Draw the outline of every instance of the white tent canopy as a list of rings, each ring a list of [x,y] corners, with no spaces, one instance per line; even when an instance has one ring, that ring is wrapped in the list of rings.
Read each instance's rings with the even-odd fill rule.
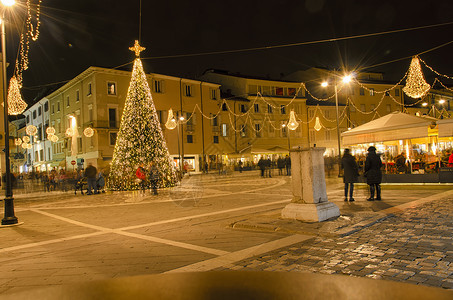
[[[375,120],[369,122],[341,134],[343,141],[343,145],[349,145],[370,143],[406,139],[428,137],[428,128],[438,119],[421,117],[411,115],[401,112],[393,112]]]
[[[444,119],[438,121],[438,136],[441,137],[453,137],[453,119]]]

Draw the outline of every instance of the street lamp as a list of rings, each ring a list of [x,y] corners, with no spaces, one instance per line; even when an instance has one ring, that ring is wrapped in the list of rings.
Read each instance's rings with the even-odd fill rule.
[[[3,87],[4,116],[4,126],[5,132],[4,136],[5,144],[5,172],[6,176],[5,183],[6,183],[4,204],[4,217],[1,223],[3,225],[13,225],[18,223],[18,219],[15,215],[14,210],[14,200],[13,195],[12,188],[10,164],[10,159],[9,155],[10,151],[9,146],[9,131],[8,114],[7,91],[7,84],[6,61],[6,42],[5,23],[5,19],[6,7],[12,6],[15,2],[14,0],[1,0],[4,7],[2,14],[1,23],[1,33],[2,55],[2,65]]]
[[[341,175],[341,147],[340,136],[339,115],[338,94],[338,83],[336,77],[335,78],[335,86],[334,84],[335,94],[336,114],[336,122],[337,132],[338,152],[338,156],[339,174],[339,178]],[[351,81],[352,77],[351,75],[345,75],[342,79],[342,84],[347,84]],[[328,82],[324,82],[320,85],[323,87],[327,87],[328,86]]]

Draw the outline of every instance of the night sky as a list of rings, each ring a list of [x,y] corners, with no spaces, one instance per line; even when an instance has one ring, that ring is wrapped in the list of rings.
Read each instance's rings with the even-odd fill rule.
[[[141,44],[147,48],[142,54],[145,71],[191,78],[195,78],[210,68],[227,70],[233,73],[278,79],[291,72],[316,66],[332,68],[344,67],[349,70],[370,70],[384,72],[389,80],[399,81],[409,66],[411,56],[453,40],[453,24],[417,30],[364,38],[272,49],[174,58],[157,58],[165,56],[184,55],[306,42],[453,22],[453,0],[427,1],[387,1],[345,0],[339,1],[305,0],[251,1],[247,0],[165,1],[142,0]],[[126,70],[131,70],[134,54],[128,49],[139,36],[139,12],[140,0],[96,0],[42,0],[41,33],[37,42],[31,43],[30,56],[30,69],[24,72],[24,98],[29,102],[49,91],[45,88],[57,87],[56,83],[70,80],[90,66],[113,68],[120,66]],[[421,55],[422,59],[441,73],[453,75],[453,43],[440,49]],[[7,26],[7,52],[9,61],[13,63],[18,51],[20,19],[25,17],[25,11],[19,7],[14,7],[14,24]],[[403,58],[407,59],[370,69],[367,67]],[[425,70],[425,74],[429,79],[433,74]]]

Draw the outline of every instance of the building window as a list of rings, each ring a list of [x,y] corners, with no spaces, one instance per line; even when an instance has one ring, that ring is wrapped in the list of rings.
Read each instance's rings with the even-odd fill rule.
[[[77,147],[78,153],[82,153],[82,137],[78,137],[77,140]]]
[[[282,138],[283,137],[287,137],[287,127],[286,126],[282,126],[281,129]]]
[[[60,112],[60,103],[58,100],[57,105],[57,112]]]
[[[153,83],[153,91],[156,93],[162,93],[163,91],[163,81],[161,80],[154,80]]]
[[[285,105],[281,105],[280,108],[281,114],[286,114],[286,106]]]
[[[267,109],[269,114],[272,114],[273,113],[273,109],[271,105],[268,104]]]
[[[228,135],[228,131],[227,124],[222,124],[221,128],[222,130],[222,136],[225,137]]]
[[[117,93],[116,87],[116,83],[114,82],[108,82],[107,85],[107,94],[110,95],[116,95]]]
[[[245,104],[241,104],[240,107],[240,112],[242,113],[246,113],[247,111],[247,106]]]
[[[222,111],[228,111],[228,108],[226,103],[224,102],[222,105]]]
[[[360,88],[359,90],[359,94],[362,96],[364,96],[365,92],[364,93],[364,88]]]
[[[326,129],[325,134],[326,140],[329,141],[331,140],[331,131],[327,130]]]
[[[41,116],[42,112],[42,111],[41,107],[38,107],[38,116]]]
[[[91,122],[93,121],[93,111],[92,107],[89,107],[88,110],[88,121]]]
[[[92,93],[92,84],[90,83],[88,83],[87,96],[90,96]]]
[[[275,90],[275,95],[279,96],[283,96],[284,94],[284,88],[282,87],[276,87]]]
[[[385,96],[389,96],[389,94],[390,96],[389,91],[385,91]]]
[[[76,92],[76,102],[79,102],[80,100],[80,93],[78,89]]]
[[[375,95],[375,91],[374,88],[370,88],[369,92],[370,96],[374,96]]]
[[[54,114],[55,112],[55,106],[56,105],[52,104],[51,109],[51,114]]]
[[[190,85],[185,85],[185,96],[190,97],[191,97],[193,93],[192,88],[192,86]]]
[[[66,106],[69,107],[70,105],[70,99],[68,95],[66,98]]]
[[[36,111],[37,110],[33,111],[33,120],[36,119]]]
[[[395,90],[395,96],[398,97],[400,96],[400,91],[397,87]]]
[[[361,104],[360,107],[361,112],[366,112],[366,108],[365,104]]]
[[[296,94],[296,90],[297,92],[296,88],[288,88],[288,96],[295,96]]]
[[[212,100],[216,100],[217,98],[217,90],[215,89],[210,89],[210,96]]]
[[[255,113],[259,113],[259,104],[255,103],[254,106],[254,111]]]
[[[30,123],[30,119],[28,115],[27,115],[26,119],[26,123]]]
[[[375,109],[375,104],[370,104],[370,111],[374,111]]]
[[[117,138],[117,132],[110,132],[109,135],[109,140],[110,146],[115,146]]]
[[[213,142],[214,144],[218,144],[219,142],[219,136],[213,136]]]
[[[391,111],[391,104],[387,104],[386,106],[386,110],[389,114]]]
[[[44,112],[47,112],[49,108],[49,104],[50,103],[46,102],[44,104]]]
[[[187,135],[187,143],[193,143],[193,135]]]
[[[44,153],[43,149],[40,149],[39,152],[39,159],[37,160],[42,161],[44,160]]]
[[[116,112],[116,108],[109,108],[109,128],[117,128],[117,121]]]
[[[258,138],[262,137],[261,136],[260,124],[255,124],[255,130],[257,139]]]

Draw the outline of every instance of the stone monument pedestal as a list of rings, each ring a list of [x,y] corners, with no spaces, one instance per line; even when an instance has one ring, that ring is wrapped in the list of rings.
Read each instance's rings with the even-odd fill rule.
[[[291,149],[290,154],[291,162],[292,188],[293,198],[292,202],[285,207],[282,211],[282,218],[289,219],[295,219],[308,222],[320,222],[331,218],[340,216],[340,212],[338,206],[333,203],[328,201],[326,190],[323,153],[325,152],[325,148],[309,147],[311,148],[299,148]]]

